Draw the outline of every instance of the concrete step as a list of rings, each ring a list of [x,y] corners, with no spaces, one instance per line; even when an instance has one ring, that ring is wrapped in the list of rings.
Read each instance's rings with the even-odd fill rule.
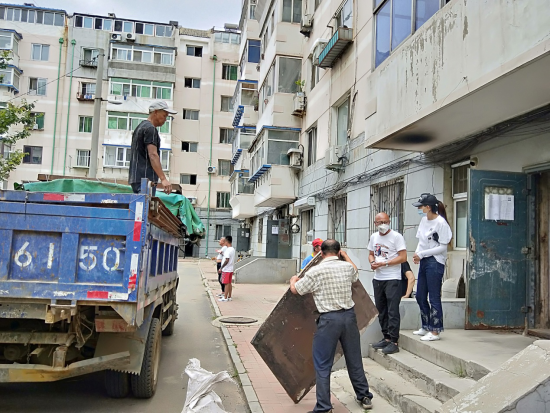
[[[531,344],[535,339],[517,334],[508,332],[469,330],[450,329],[441,333],[441,340],[430,342],[421,341],[419,336],[412,335],[412,331],[400,331],[399,347],[460,377],[467,377],[478,380],[499,367],[510,358]]]
[[[474,385],[476,381],[470,378],[460,377],[403,349],[398,353],[387,355],[370,347],[369,352],[369,357],[387,369],[397,372],[403,378],[411,382],[416,387],[422,391],[444,403],[456,395],[466,390]]]
[[[386,399],[392,405],[400,411],[406,413],[436,413],[441,407],[442,403],[435,398],[417,388],[413,383],[408,381],[398,373],[387,369],[370,358],[363,358],[363,365],[370,387],[382,397],[373,399],[373,405],[374,409],[378,409],[377,404],[381,398]],[[385,411],[381,409],[378,411]]]

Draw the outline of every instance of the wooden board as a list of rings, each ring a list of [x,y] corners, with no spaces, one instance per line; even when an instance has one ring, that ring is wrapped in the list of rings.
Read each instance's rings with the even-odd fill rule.
[[[297,404],[315,385],[316,379],[313,361],[312,349],[313,337],[316,330],[316,321],[319,315],[311,293],[304,296],[294,295],[289,289],[282,298],[257,332],[251,343],[266,363],[292,400]],[[361,333],[374,321],[378,313],[371,299],[360,281],[356,281],[352,286],[352,298],[355,304],[358,327]],[[322,259],[319,253],[304,269],[301,274],[305,274],[310,268],[318,264]],[[335,358],[335,363],[342,355],[342,348],[338,345]]]

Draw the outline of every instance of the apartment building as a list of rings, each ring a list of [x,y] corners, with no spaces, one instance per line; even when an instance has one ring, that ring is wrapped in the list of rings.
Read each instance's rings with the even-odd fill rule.
[[[127,182],[132,132],[147,117],[149,104],[158,99],[164,100],[179,112],[159,129],[161,140],[161,164],[170,181],[181,186],[184,194],[189,198],[208,229],[208,237],[200,246],[187,246],[187,255],[213,256],[220,236],[237,233],[238,221],[232,219],[229,201],[230,196],[231,152],[233,111],[232,100],[238,75],[240,35],[236,25],[206,30],[181,28],[177,21],[157,22],[121,18],[112,13],[106,15],[68,14],[64,11],[41,8],[28,3],[24,6],[0,5],[0,36],[2,49],[12,51],[13,59],[5,71],[0,91],[2,102],[24,98],[36,104],[36,126],[30,137],[2,150],[6,154],[19,148],[29,154],[4,185],[11,188],[15,182],[36,180],[39,174],[59,176],[87,177],[89,173],[94,105],[99,56],[104,55],[102,79],[102,105],[99,126],[98,168],[97,177]]]
[[[417,210],[411,205],[422,193],[431,192],[444,201],[454,235],[449,250],[445,279],[465,301],[465,328],[521,327],[525,325],[547,329],[550,322],[548,302],[548,195],[550,95],[543,75],[548,72],[549,18],[543,1],[530,0],[522,4],[408,0],[377,0],[373,2],[317,0],[260,0],[243,4],[254,5],[254,20],[244,6],[240,27],[257,20],[261,46],[258,83],[258,116],[255,135],[248,147],[241,143],[240,169],[249,171],[245,183],[254,185],[253,193],[236,195],[240,209],[246,196],[251,204],[243,217],[250,228],[253,255],[301,260],[311,252],[310,240],[318,237],[339,239],[359,267],[360,279],[372,294],[372,273],[368,265],[368,241],[376,212],[385,211],[391,216],[392,228],[404,234],[410,258],[416,248]]]

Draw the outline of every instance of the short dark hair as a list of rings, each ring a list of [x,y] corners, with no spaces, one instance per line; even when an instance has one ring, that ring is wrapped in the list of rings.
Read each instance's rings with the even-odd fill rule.
[[[223,238],[225,238],[227,242],[231,244],[232,242],[232,237],[231,235],[227,235]]]
[[[339,242],[336,240],[332,239],[328,239],[323,242],[321,246],[321,249],[324,254],[332,254],[337,255],[340,251],[341,247]]]

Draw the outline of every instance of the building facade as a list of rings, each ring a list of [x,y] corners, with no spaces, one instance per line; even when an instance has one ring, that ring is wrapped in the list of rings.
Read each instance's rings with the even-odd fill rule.
[[[155,100],[162,99],[179,112],[159,129],[161,140],[161,164],[170,181],[181,186],[183,192],[191,201],[208,230],[208,237],[198,246],[188,245],[186,254],[197,256],[214,256],[219,237],[237,233],[238,221],[232,219],[229,201],[230,195],[231,153],[233,109],[232,98],[237,80],[240,34],[235,25],[205,30],[181,28],[175,20],[165,23],[124,19],[111,13],[107,15],[69,14],[62,10],[51,10],[33,6],[0,5],[0,37],[3,49],[12,51],[13,59],[5,71],[0,89],[2,102],[26,100],[35,102],[37,124],[30,137],[2,150],[6,154],[19,148],[29,154],[3,185],[10,189],[14,182],[36,181],[39,174],[85,178],[89,174],[94,103],[98,78],[102,79],[102,98],[107,101],[102,104],[100,122],[97,177],[127,183],[132,133],[136,126],[148,116],[148,107]],[[98,76],[99,55],[104,55],[103,72]]]

